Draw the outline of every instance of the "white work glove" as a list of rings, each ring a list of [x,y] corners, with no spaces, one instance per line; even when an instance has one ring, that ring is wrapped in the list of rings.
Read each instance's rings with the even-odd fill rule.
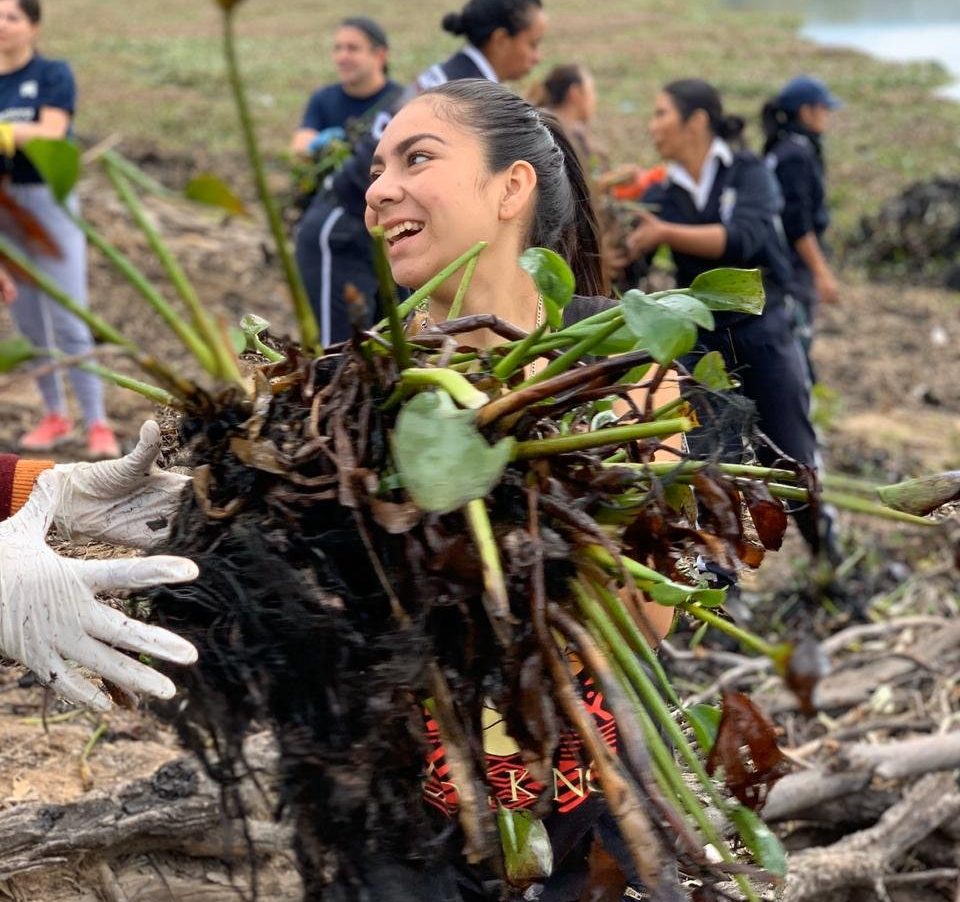
[[[54,514],[54,521],[60,533],[66,538],[83,538],[144,549],[166,535],[184,487],[191,477],[163,471],[154,465],[160,449],[160,429],[154,421],[148,419],[141,428],[139,443],[131,453],[119,459],[92,463],[75,463],[54,466],[53,472],[58,481],[58,499]]]
[[[58,500],[58,477],[50,470],[42,472],[25,506],[15,515],[0,524],[0,654],[23,663],[60,696],[103,712],[111,707],[108,695],[68,667],[66,660],[72,660],[128,691],[170,698],[175,694],[175,685],[165,676],[116,649],[120,648],[181,664],[192,664],[198,656],[192,644],[161,628],[140,623],[94,599],[97,592],[190,581],[199,574],[196,565],[188,559],[170,556],[139,557],[104,560],[65,558],[55,553],[44,541]]]

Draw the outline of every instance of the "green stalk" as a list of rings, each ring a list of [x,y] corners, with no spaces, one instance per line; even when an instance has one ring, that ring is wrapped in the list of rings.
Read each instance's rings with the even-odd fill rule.
[[[274,363],[280,362],[286,359],[285,355],[272,349],[262,341],[258,335],[249,336],[254,350],[266,358],[269,362]]]
[[[139,167],[114,149],[107,149],[98,155],[102,159],[107,160],[126,176],[128,180],[146,192],[161,197],[171,199],[179,197],[176,192],[169,190],[150,176]]]
[[[465,507],[464,511],[471,534],[481,558],[485,591],[484,596],[485,604],[494,632],[503,647],[509,646],[511,639],[510,623],[511,617],[508,596],[498,549],[484,500],[480,498],[471,500]]]
[[[162,265],[177,292],[185,303],[191,316],[193,326],[199,334],[212,358],[208,372],[215,376],[241,385],[242,379],[232,349],[226,345],[214,321],[206,310],[182,268],[147,215],[139,199],[133,191],[127,178],[115,168],[108,159],[104,159],[105,172]]]
[[[374,267],[387,313],[387,320],[389,324],[393,354],[398,367],[402,370],[409,370],[411,363],[409,346],[405,335],[403,319],[400,313],[396,286],[390,269],[386,241],[383,227],[377,226],[371,230],[373,246],[373,257]]]
[[[444,282],[458,270],[474,258],[487,246],[487,242],[480,241],[445,267],[398,306],[398,314],[402,320],[407,316],[440,285]],[[380,330],[388,324],[388,319],[383,319],[375,326],[375,330]]]
[[[843,493],[824,490],[820,496],[822,501],[839,508],[880,518],[928,528],[938,526],[937,522],[887,507],[879,503],[870,501],[859,496]],[[806,502],[810,501],[810,494],[806,489],[769,482],[767,486],[773,496],[785,499]]]
[[[517,389],[522,389],[546,380],[565,371],[576,362],[620,328],[620,323],[615,321],[586,336],[550,363],[540,372],[536,373],[521,384]]]
[[[738,641],[743,646],[762,656],[769,658],[774,664],[779,665],[784,660],[784,645],[774,646],[757,636],[742,629],[735,624],[712,611],[697,604],[684,603],[677,606],[696,619],[715,628]]]
[[[467,263],[456,293],[448,314],[447,319],[451,320],[459,317],[465,297],[477,265],[479,257],[474,255]]]
[[[716,469],[726,475],[764,480],[796,478],[797,474],[791,470],[744,465],[692,460],[676,461],[664,461],[645,463],[619,462],[604,462],[604,466],[630,469],[653,476],[680,476],[693,474],[707,468]]]
[[[320,351],[320,333],[301,276],[288,247],[282,221],[269,190],[242,79],[236,53],[233,25],[233,7],[224,9],[223,20],[224,49],[229,83],[232,91],[248,156],[259,197],[265,211],[288,286],[299,328],[302,348],[309,351]]]
[[[572,587],[585,618],[601,634],[606,647],[625,674],[652,718],[658,722],[686,764],[696,776],[714,805],[722,812],[727,813],[728,804],[705,769],[700,758],[689,743],[648,675],[643,669],[595,598],[574,580]],[[725,861],[735,861],[734,857],[716,830],[703,815],[702,819],[691,810],[709,839]],[[749,883],[742,876],[737,882],[750,899],[757,899]],[[598,594],[610,594],[602,586],[592,585],[592,589]],[[669,767],[664,775],[669,779]],[[610,603],[617,603],[613,598]]]
[[[688,403],[687,399],[682,396],[680,396],[662,405],[654,410],[652,414],[654,419],[659,419],[674,413]]]
[[[590,432],[519,442],[514,446],[512,460],[520,460],[585,450],[649,438],[673,435],[682,432],[686,432],[693,428],[692,420],[684,418],[605,428]]]
[[[826,473],[820,475],[824,487],[837,491],[876,497],[878,485],[869,481],[843,475]]]
[[[417,388],[439,388],[447,392],[460,406],[470,409],[478,409],[488,403],[489,397],[473,385],[462,375],[452,370],[441,368],[409,368],[401,372],[400,380],[402,385]]]
[[[160,388],[116,372],[96,363],[87,362],[72,364],[77,368],[91,373],[122,388],[131,390],[153,402],[163,406],[176,407],[178,402],[174,395]]]
[[[84,233],[89,241],[103,253],[114,266],[145,299],[177,336],[206,372],[213,372],[213,358],[197,332],[176,312],[137,267],[121,252],[108,241],[90,224],[81,218],[67,211],[73,221]]]
[[[539,326],[524,339],[515,345],[492,369],[493,376],[502,382],[506,382],[526,357],[530,349],[543,335],[549,326],[545,323]]]

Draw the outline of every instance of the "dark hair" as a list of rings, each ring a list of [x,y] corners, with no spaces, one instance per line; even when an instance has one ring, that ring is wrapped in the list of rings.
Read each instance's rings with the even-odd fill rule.
[[[349,27],[359,30],[365,34],[374,47],[389,48],[389,42],[385,31],[377,22],[370,18],[365,16],[353,16],[343,19],[339,24],[339,28]]]
[[[585,80],[585,70],[578,64],[565,64],[556,66],[549,72],[543,81],[537,84],[528,92],[527,99],[536,106],[551,108],[559,107],[565,102],[572,87],[583,84]]]
[[[702,110],[708,115],[711,132],[727,142],[739,142],[746,122],[742,117],[724,114],[720,94],[714,86],[704,80],[692,78],[674,81],[664,86],[663,91],[671,97],[678,110],[683,121],[687,121],[696,110]]]
[[[460,12],[447,13],[442,20],[442,29],[455,35],[465,35],[470,44],[481,50],[495,31],[500,28],[505,28],[508,34],[512,36],[526,29],[530,23],[530,7],[542,8],[542,0],[469,0]]]
[[[574,273],[578,294],[596,296],[604,293],[597,219],[592,205],[588,183],[577,155],[554,116],[540,111],[501,85],[482,79],[463,79],[449,82],[424,92],[421,96],[441,99],[441,113],[478,136],[483,146],[487,165],[492,173],[501,172],[519,159],[528,162],[537,174],[537,200],[526,245],[545,247],[555,251],[569,263]]]
[[[762,154],[767,155],[781,139],[785,132],[792,130],[797,124],[797,112],[789,112],[780,105],[776,96],[766,102],[761,111],[761,124],[765,139]]]
[[[17,4],[21,12],[24,13],[30,22],[35,25],[40,23],[42,17],[40,4],[39,0],[17,0]]]

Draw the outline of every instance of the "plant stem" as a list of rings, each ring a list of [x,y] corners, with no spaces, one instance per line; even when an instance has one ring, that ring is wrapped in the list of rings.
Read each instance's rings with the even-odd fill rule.
[[[306,351],[320,352],[320,333],[301,276],[290,252],[281,218],[270,193],[240,70],[236,52],[233,25],[233,8],[223,10],[223,41],[228,79],[233,95],[247,154],[260,200],[265,212],[289,290],[299,328],[301,344]]]
[[[214,364],[212,356],[199,335],[172,307],[135,264],[125,255],[115,247],[90,224],[81,218],[67,211],[71,218],[84,233],[89,241],[103,253],[114,266],[145,299],[177,336],[206,372],[214,372]]]
[[[676,461],[657,461],[646,463],[618,462],[604,462],[604,466],[630,469],[653,476],[680,476],[693,474],[707,468],[715,469],[728,476],[737,476],[763,480],[772,479],[787,479],[796,478],[797,474],[791,470],[744,465],[692,460],[680,460]]]
[[[524,339],[515,345],[492,369],[493,376],[503,382],[507,381],[513,373],[521,364],[526,357],[530,349],[542,336],[548,327],[546,323],[539,326]]]
[[[518,442],[514,447],[512,460],[520,460],[585,450],[649,438],[667,436],[689,431],[694,425],[688,417],[668,420],[605,428],[584,433]]]
[[[132,189],[125,175],[115,168],[108,158],[103,159],[106,174],[146,238],[179,295],[183,300],[191,316],[193,326],[202,338],[212,358],[208,371],[211,375],[242,385],[241,375],[231,348],[225,346],[215,323],[205,308],[181,266],[172,254],[158,231],[147,215],[139,199]]]
[[[398,367],[402,370],[410,369],[410,351],[404,330],[403,318],[400,313],[396,286],[389,265],[386,241],[383,228],[378,226],[371,230],[373,245],[373,261],[387,315],[390,331],[393,355]]]
[[[489,400],[488,396],[474,386],[462,375],[452,370],[441,368],[410,368],[402,371],[400,378],[401,384],[405,386],[439,388],[448,393],[460,406],[470,409],[478,409],[486,404]]]
[[[713,627],[735,639],[743,646],[758,654],[766,657],[775,663],[783,659],[783,646],[774,646],[757,636],[746,631],[712,611],[697,604],[686,603],[677,606],[696,619]]]
[[[108,161],[127,177],[130,181],[146,192],[161,197],[171,199],[178,197],[177,193],[168,189],[151,177],[138,166],[114,149],[107,148],[98,155],[101,159]]]
[[[398,314],[402,320],[407,316],[440,285],[444,282],[458,270],[474,258],[487,246],[487,242],[480,241],[445,267],[398,306]],[[374,328],[379,331],[388,324],[388,319],[382,319]]]
[[[586,336],[567,350],[559,357],[552,361],[540,372],[536,373],[524,382],[519,388],[527,387],[544,381],[566,370],[620,328],[620,322],[614,321]]]
[[[153,402],[164,406],[179,407],[176,397],[168,391],[114,371],[99,364],[88,362],[72,364],[77,368],[91,373],[122,388],[131,390]]]
[[[842,509],[917,526],[930,528],[939,525],[935,521],[893,509],[876,502],[872,502],[860,496],[824,490],[820,496],[822,501]],[[788,486],[777,483],[768,483],[767,487],[773,496],[788,500],[810,501],[810,493],[805,489],[794,486]]]
[[[467,263],[459,284],[457,292],[451,305],[447,318],[449,320],[457,319],[460,315],[465,296],[471,282],[479,257],[474,255]]]
[[[485,604],[492,627],[501,645],[508,648],[512,639],[510,627],[511,617],[508,596],[498,549],[494,536],[484,500],[480,498],[469,501],[465,507],[464,511],[471,534],[481,558],[485,591],[484,596]]]

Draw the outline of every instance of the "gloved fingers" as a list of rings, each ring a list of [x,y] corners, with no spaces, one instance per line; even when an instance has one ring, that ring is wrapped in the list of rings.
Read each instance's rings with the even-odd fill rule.
[[[195,563],[187,558],[164,555],[155,556],[105,559],[101,560],[73,560],[70,565],[77,577],[95,593],[116,590],[145,588],[164,584],[190,582],[198,576],[199,571]]]
[[[130,453],[116,461],[117,470],[122,472],[133,484],[149,474],[159,454],[161,437],[159,425],[154,420],[147,420],[141,426],[138,443]]]
[[[152,695],[164,699],[172,698],[176,692],[176,687],[169,678],[136,660],[86,635],[77,634],[64,641],[60,648],[61,653],[107,680],[135,693]]]
[[[41,473],[36,480],[27,500],[18,512],[6,521],[8,525],[17,523],[17,530],[25,533],[38,532],[44,537],[52,521],[59,498],[56,476],[48,470]]]
[[[83,607],[80,613],[80,621],[85,633],[107,645],[155,657],[178,664],[187,665],[195,663],[198,656],[196,648],[188,641],[165,629],[140,622],[107,605],[97,603]]]
[[[79,704],[100,712],[109,711],[112,706],[109,698],[104,691],[72,670],[66,663],[63,658],[51,649],[43,657],[43,663],[38,666],[29,665],[44,684],[48,686],[58,695],[74,703]]]

